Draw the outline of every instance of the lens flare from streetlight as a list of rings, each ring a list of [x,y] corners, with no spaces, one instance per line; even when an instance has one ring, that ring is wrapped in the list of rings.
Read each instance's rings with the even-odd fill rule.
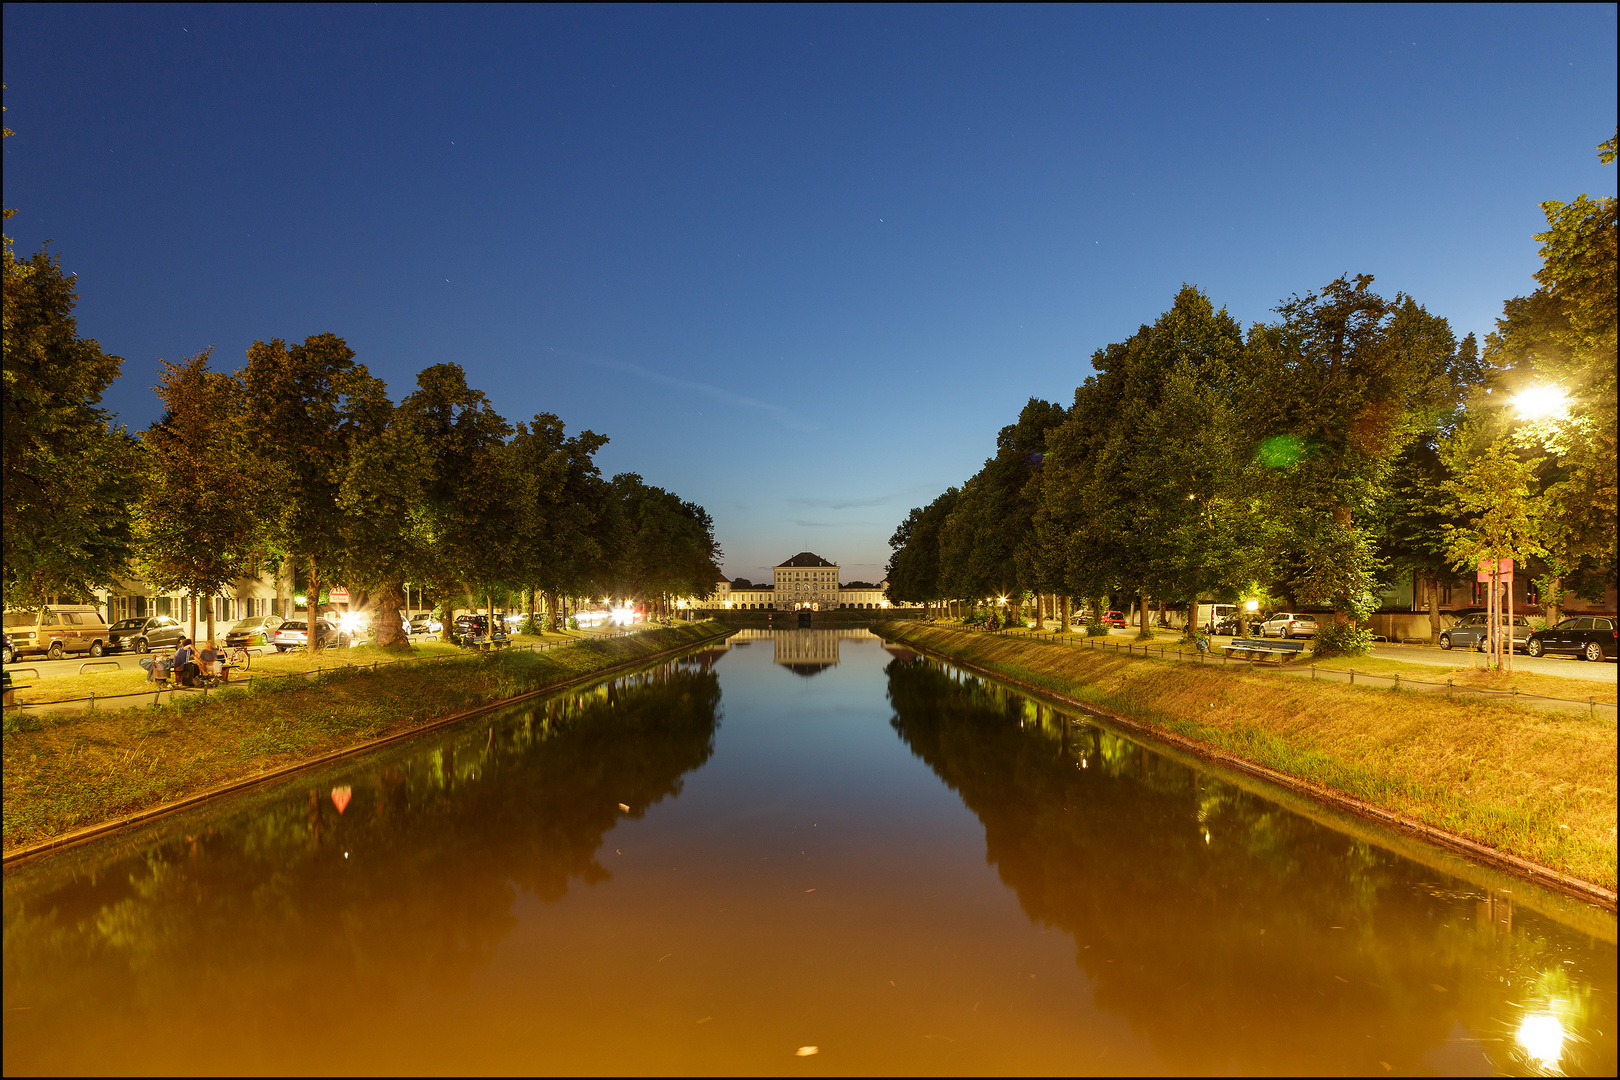
[[[1551,1013],[1533,1013],[1525,1016],[1517,1030],[1517,1041],[1534,1063],[1543,1070],[1551,1070],[1557,1067],[1565,1038],[1565,1031],[1558,1017]]]
[[[1524,389],[1511,399],[1511,403],[1523,419],[1551,418],[1562,415],[1568,409],[1568,399],[1566,394],[1556,386],[1535,386]]]

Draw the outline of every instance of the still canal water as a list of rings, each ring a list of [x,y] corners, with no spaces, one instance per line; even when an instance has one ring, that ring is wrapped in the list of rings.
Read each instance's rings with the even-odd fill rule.
[[[647,673],[498,714],[8,874],[4,894],[5,1072],[666,1072],[1447,1073],[1616,1071],[1614,917],[1457,866],[1161,753],[853,631],[752,632]]]

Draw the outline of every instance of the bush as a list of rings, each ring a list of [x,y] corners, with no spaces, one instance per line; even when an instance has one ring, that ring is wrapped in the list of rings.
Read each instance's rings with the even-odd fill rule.
[[[1347,622],[1343,623],[1331,622],[1322,626],[1313,639],[1312,654],[1318,657],[1363,655],[1368,652],[1373,642],[1374,635],[1370,628]]]
[[[1102,636],[1106,636],[1110,629],[1104,624],[1100,622],[1088,622],[1085,627],[1087,636],[1093,637]]]
[[[517,631],[519,634],[530,635],[538,635],[542,633],[541,627],[538,621],[530,614],[518,626]]]

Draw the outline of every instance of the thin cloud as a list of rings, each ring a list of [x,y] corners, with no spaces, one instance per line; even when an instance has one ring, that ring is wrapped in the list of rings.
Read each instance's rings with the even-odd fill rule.
[[[658,384],[702,394],[732,405],[762,411],[774,416],[789,426],[802,431],[816,430],[816,426],[805,418],[779,405],[741,395],[711,384],[668,376],[633,363],[614,359],[590,358],[589,363],[634,375]]]
[[[863,499],[796,497],[786,498],[786,502],[793,505],[841,510],[876,506],[890,504],[904,492]]]

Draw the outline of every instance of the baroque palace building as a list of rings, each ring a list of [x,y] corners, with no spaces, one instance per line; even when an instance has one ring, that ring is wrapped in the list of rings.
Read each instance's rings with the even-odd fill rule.
[[[773,568],[773,579],[770,585],[736,585],[724,578],[717,580],[713,594],[695,602],[691,606],[742,610],[825,611],[846,608],[879,609],[888,607],[887,581],[872,585],[843,586],[840,582],[840,569],[838,565],[810,552],[801,552]]]

